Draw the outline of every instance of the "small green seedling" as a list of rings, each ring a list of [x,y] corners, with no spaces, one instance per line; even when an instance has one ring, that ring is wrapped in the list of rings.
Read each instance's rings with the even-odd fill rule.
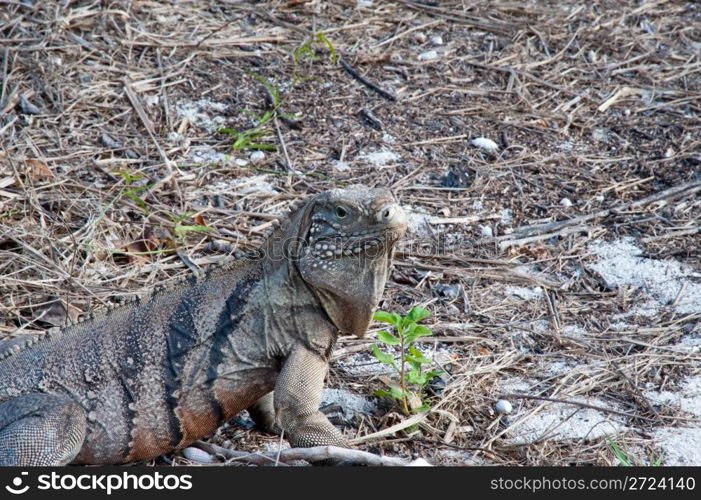
[[[295,65],[299,64],[302,60],[307,59],[314,61],[321,59],[314,48],[314,44],[319,43],[326,46],[329,52],[330,58],[333,65],[336,65],[338,60],[338,54],[332,42],[321,32],[316,32],[309,41],[308,40],[293,52],[293,59]]]
[[[414,346],[419,337],[431,336],[433,332],[427,327],[417,323],[430,316],[430,312],[420,307],[413,307],[405,317],[398,314],[379,310],[372,317],[377,321],[391,325],[396,329],[396,335],[386,330],[378,331],[378,339],[386,346],[399,346],[399,358],[398,363],[393,354],[382,350],[376,343],[372,347],[372,353],[379,361],[392,367],[399,377],[399,385],[391,385],[389,390],[378,390],[375,394],[379,396],[389,396],[399,401],[405,414],[428,411],[430,407],[424,399],[424,390],[429,381],[443,372],[436,370],[429,370],[425,369],[433,362]]]
[[[624,449],[614,440],[608,440],[608,444],[614,455],[619,460],[619,465],[628,467],[645,465],[645,461],[638,458]],[[649,466],[656,467],[661,466],[664,461],[664,455],[662,454],[657,455],[653,453],[648,458],[647,462]]]
[[[232,151],[257,150],[277,151],[277,146],[260,141],[260,139],[273,133],[271,126],[276,118],[280,117],[292,119],[298,119],[294,116],[280,113],[281,100],[280,91],[278,85],[270,82],[263,76],[253,73],[247,73],[260,82],[266,89],[270,97],[272,109],[266,111],[260,115],[248,110],[243,110],[242,112],[252,117],[257,124],[255,127],[240,132],[230,128],[221,128],[218,132],[228,134],[234,137],[234,142],[232,146]]]
[[[128,170],[120,170],[115,172],[124,179],[125,186],[120,191],[117,198],[125,197],[131,200],[139,206],[145,213],[150,212],[147,205],[140,195],[144,191],[148,190],[153,184],[140,186],[134,185],[137,181],[141,180],[145,177],[140,173]]]
[[[177,237],[183,239],[188,233],[195,232],[201,232],[212,231],[215,229],[213,227],[200,224],[190,225],[182,224],[184,221],[193,216],[194,214],[186,213],[173,219],[174,220],[174,231]]]

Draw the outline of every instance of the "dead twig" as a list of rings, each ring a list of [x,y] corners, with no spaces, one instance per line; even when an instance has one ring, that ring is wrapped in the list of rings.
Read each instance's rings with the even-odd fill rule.
[[[377,85],[371,82],[362,76],[344,59],[340,57],[339,61],[340,63],[348,74],[361,83],[372,90],[385,99],[393,102],[396,101],[396,96],[385,90],[381,88]]]
[[[310,462],[318,462],[326,460],[336,460],[353,464],[375,466],[407,466],[409,461],[399,458],[382,456],[358,450],[333,446],[321,446],[306,448],[292,448],[264,453],[251,453],[232,450],[198,440],[196,446],[212,454],[217,454],[236,461],[258,465],[271,465],[302,460]]]

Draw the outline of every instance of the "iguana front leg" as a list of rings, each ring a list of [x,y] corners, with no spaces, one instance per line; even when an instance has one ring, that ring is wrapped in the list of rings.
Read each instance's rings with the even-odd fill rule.
[[[83,408],[68,397],[39,393],[31,393],[0,403],[0,466],[41,466],[64,465],[73,460],[82,447],[86,429],[86,420]]]
[[[322,357],[303,346],[295,347],[286,360],[278,377],[274,392],[274,404],[276,420],[292,447],[308,447],[330,445],[349,447],[348,443],[340,431],[333,426],[324,414],[318,410],[322,398],[323,384],[328,365]]]

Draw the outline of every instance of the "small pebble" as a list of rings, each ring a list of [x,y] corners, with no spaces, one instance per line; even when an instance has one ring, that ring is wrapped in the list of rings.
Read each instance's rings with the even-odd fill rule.
[[[215,459],[212,455],[198,448],[192,447],[188,447],[182,450],[183,456],[189,460],[200,463],[214,463]]]
[[[459,297],[461,290],[460,285],[456,285],[436,284],[435,289],[436,293],[440,296],[452,299],[455,299]]]
[[[100,138],[100,141],[103,146],[114,149],[119,149],[123,147],[123,144],[117,140],[116,140],[107,134],[103,133]]]
[[[482,137],[477,137],[479,138],[472,139],[471,142],[472,145],[488,152],[493,153],[498,150],[498,146],[495,142],[490,139]]]
[[[432,36],[430,39],[431,43],[434,45],[440,46],[444,44],[443,39],[441,35],[435,35],[437,36]]]
[[[261,162],[265,157],[265,153],[261,151],[257,150],[252,152],[249,158],[251,162],[255,164]]]
[[[432,465],[424,459],[423,458],[419,458],[410,462],[407,466],[414,467],[432,467]]]
[[[513,411],[513,407],[511,403],[509,401],[503,400],[498,400],[495,405],[496,412],[500,414],[509,414]]]
[[[572,201],[567,198],[562,198],[560,201],[560,205],[567,208],[572,206]]]
[[[422,32],[415,32],[413,35],[413,40],[418,43],[425,43],[427,38],[426,39],[426,35]]]
[[[158,104],[159,102],[159,96],[156,94],[152,94],[154,95],[149,95],[144,98],[144,103],[145,103],[147,107],[152,107]]]
[[[417,58],[420,61],[425,61],[437,59],[439,58],[439,56],[438,52],[434,50],[430,50],[430,51],[425,52],[418,55]]]
[[[493,231],[491,227],[489,226],[481,226],[480,229],[481,235],[484,237],[492,237],[493,235]]]

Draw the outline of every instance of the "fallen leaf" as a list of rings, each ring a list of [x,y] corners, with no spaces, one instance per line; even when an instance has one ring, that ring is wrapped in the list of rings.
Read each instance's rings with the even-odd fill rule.
[[[29,167],[28,170],[28,174],[32,180],[46,180],[53,179],[54,175],[47,164],[37,159],[28,159],[26,162]]]

